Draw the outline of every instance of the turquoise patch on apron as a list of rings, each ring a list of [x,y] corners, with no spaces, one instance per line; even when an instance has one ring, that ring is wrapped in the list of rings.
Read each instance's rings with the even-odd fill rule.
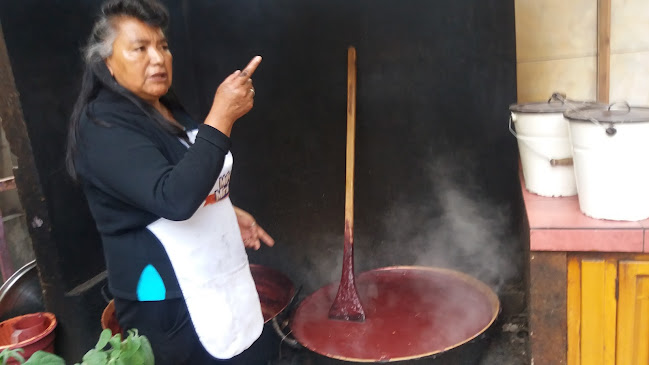
[[[166,296],[166,289],[163,281],[157,270],[149,263],[143,270],[139,279],[137,287],[137,295],[139,301],[155,301],[164,300]]]

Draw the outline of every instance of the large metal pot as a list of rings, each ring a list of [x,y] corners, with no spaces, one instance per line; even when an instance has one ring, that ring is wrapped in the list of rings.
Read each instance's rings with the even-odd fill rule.
[[[482,282],[465,274],[451,270],[427,267],[398,266],[378,269],[362,273],[356,277],[356,286],[366,314],[365,322],[330,320],[328,314],[339,285],[332,284],[320,289],[302,301],[291,320],[292,334],[301,345],[317,354],[314,361],[319,364],[335,364],[363,362],[375,363],[418,364],[477,364],[484,350],[487,330],[492,327],[500,312],[500,303],[496,294]]]
[[[276,334],[273,328],[273,322],[277,325],[278,318],[282,316],[293,299],[295,295],[295,288],[291,280],[285,275],[279,271],[265,266],[251,264],[250,267],[260,300],[265,323],[262,334],[249,349],[231,359],[229,364],[238,365],[266,364],[271,360],[278,359],[281,340]]]

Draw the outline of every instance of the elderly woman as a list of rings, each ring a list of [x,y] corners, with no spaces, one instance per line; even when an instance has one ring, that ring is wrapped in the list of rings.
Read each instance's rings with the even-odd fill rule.
[[[86,66],[80,93],[71,118],[67,155],[67,165],[71,175],[80,181],[102,239],[108,272],[109,287],[115,298],[116,313],[122,329],[136,328],[150,339],[157,364],[198,364],[221,363],[218,359],[228,359],[242,352],[256,340],[262,331],[263,321],[259,301],[250,271],[245,247],[259,249],[260,241],[272,247],[274,242],[249,214],[233,206],[229,198],[229,186],[233,160],[230,151],[230,134],[234,123],[252,108],[255,93],[251,77],[261,61],[260,57],[253,58],[246,68],[229,75],[217,89],[210,112],[202,124],[197,124],[184,110],[169,90],[172,83],[172,57],[164,31],[168,21],[167,9],[154,0],[108,0],[102,7],[101,15],[94,25],[85,53]]]

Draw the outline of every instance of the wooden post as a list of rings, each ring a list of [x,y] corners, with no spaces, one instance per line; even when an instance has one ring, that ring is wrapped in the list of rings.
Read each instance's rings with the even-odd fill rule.
[[[70,238],[59,235],[58,241],[53,237],[51,219],[32,148],[33,145],[29,135],[13,73],[2,27],[0,25],[0,121],[4,130],[12,152],[17,156],[20,165],[14,171],[15,181],[20,199],[25,212],[39,275],[45,309],[55,314],[58,321],[55,350],[71,363],[78,362],[86,351],[96,343],[96,334],[101,331],[100,320],[101,310],[107,305],[101,294],[101,288],[106,281],[103,271],[67,292],[67,288],[75,284],[68,277],[64,277],[62,268],[72,264],[80,276],[89,274],[80,268],[80,264],[91,259],[87,256],[79,259],[69,256],[65,262],[59,254],[62,241]],[[0,181],[0,187],[10,187],[10,180]],[[86,243],[76,241],[71,244],[80,245]]]
[[[37,247],[52,247],[50,232],[49,217],[37,170],[36,163],[33,156],[30,139],[24,119],[18,92],[16,86],[2,29],[0,26],[0,123],[6,134],[12,153],[17,156],[19,163],[18,168],[14,170],[15,178],[0,180],[0,187],[9,188],[19,185],[18,194],[26,215],[26,219],[29,226],[30,235],[41,277],[56,282],[59,278],[56,267],[57,258],[53,257],[53,253],[39,256]]]
[[[611,0],[598,0],[598,17],[597,36],[598,41],[597,72],[597,100],[601,102],[608,103],[609,101],[610,87],[610,46],[611,24]]]
[[[531,251],[530,259],[529,316],[530,342],[531,360],[533,364],[544,364],[563,365],[567,364],[567,258],[566,252],[547,252]]]

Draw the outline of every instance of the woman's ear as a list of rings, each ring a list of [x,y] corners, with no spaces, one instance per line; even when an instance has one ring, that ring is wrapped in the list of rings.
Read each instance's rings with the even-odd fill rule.
[[[111,76],[114,78],[114,73],[110,64],[110,58],[109,58],[105,60],[105,63],[108,70]]]

